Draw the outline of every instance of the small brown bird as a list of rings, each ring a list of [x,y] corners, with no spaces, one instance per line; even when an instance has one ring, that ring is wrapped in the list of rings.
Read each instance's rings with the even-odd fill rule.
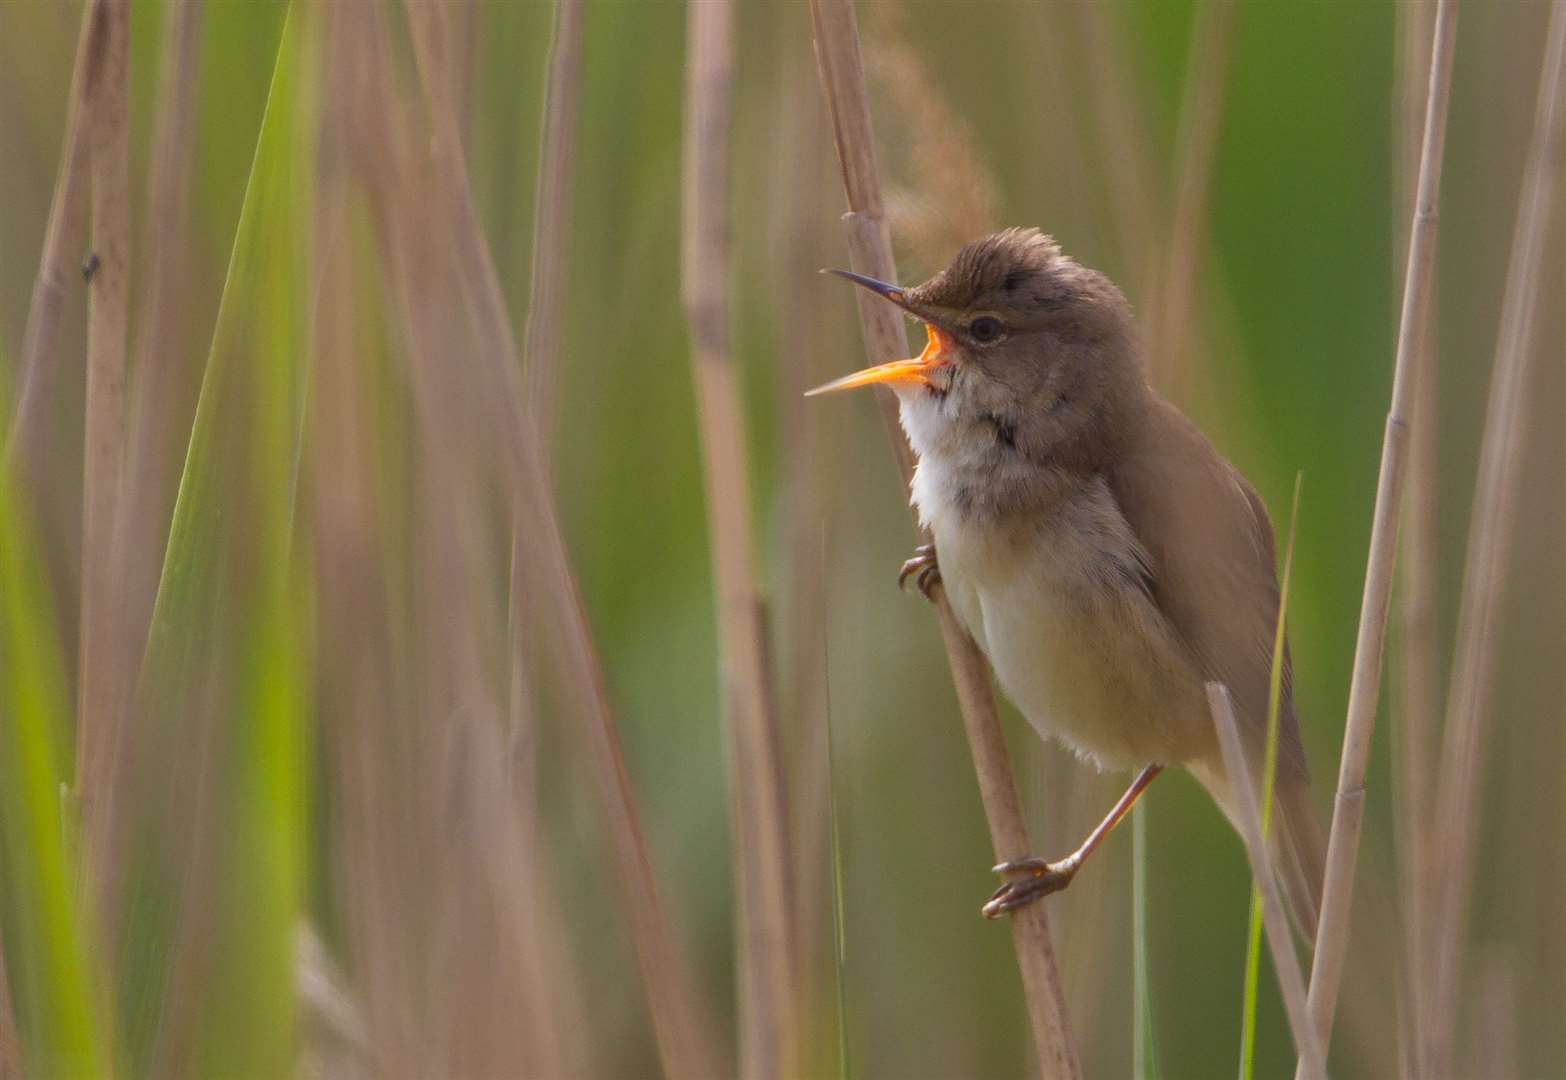
[[[1064,886],[1165,765],[1184,765],[1203,784],[1233,823],[1237,813],[1203,687],[1210,680],[1228,685],[1250,757],[1259,764],[1264,748],[1279,595],[1271,524],[1259,496],[1191,422],[1147,385],[1128,301],[1109,278],[1066,257],[1053,239],[1035,229],[1010,229],[967,244],[943,272],[909,290],[846,271],[833,271],[896,304],[927,325],[928,345],[918,358],[876,366],[810,391],[815,394],[880,383],[898,393],[901,423],[919,459],[911,499],[935,541],[904,564],[899,583],[915,574],[925,594],[939,580],[956,615],[987,656],[1004,690],[1041,734],[1058,739],[1099,768],[1140,770],[1128,791],[1077,851],[1060,861],[1024,860],[995,868],[1009,878],[983,909],[992,918]],[[1303,934],[1313,936],[1320,893],[1323,837],[1311,803],[1284,650],[1273,839],[1289,905]]]

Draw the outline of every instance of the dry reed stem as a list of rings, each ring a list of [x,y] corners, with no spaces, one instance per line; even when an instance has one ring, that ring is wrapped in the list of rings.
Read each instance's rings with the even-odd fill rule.
[[[123,587],[115,544],[115,518],[121,467],[125,454],[125,403],[129,313],[130,203],[129,144],[129,0],[94,0],[94,27],[88,38],[88,60],[83,85],[92,180],[92,213],[89,293],[84,448],[82,574],[75,795],[81,800],[89,844],[101,837],[113,797],[114,763],[124,709],[123,688],[131,658],[123,646]]]
[[[1236,0],[1202,0],[1193,22],[1179,117],[1173,217],[1154,315],[1147,332],[1149,373],[1155,383],[1168,392],[1179,391],[1186,376],[1185,363],[1191,343],[1191,326],[1207,239],[1206,215],[1219,135],[1236,17]]]
[[[874,140],[852,0],[811,0],[818,65],[834,131],[850,212],[844,217],[853,269],[887,280],[895,277],[877,170]],[[939,588],[932,593],[998,861],[1027,857],[1031,847],[1003,732],[997,716],[989,668],[980,650],[957,622]],[[1038,902],[1013,913],[1011,923],[1039,1065],[1045,1077],[1081,1076],[1050,934],[1047,906]],[[901,313],[894,307],[866,294],[857,298],[867,354],[874,363],[908,355]],[[893,395],[881,389],[877,395],[906,488],[912,473],[913,454],[898,423]]]
[[[4,468],[20,465],[20,479],[39,497],[46,489],[47,424],[58,368],[56,353],[58,332],[68,288],[80,281],[83,234],[89,216],[83,187],[87,183],[88,145],[84,86],[89,66],[89,44],[94,38],[98,7],[90,2],[84,6],[69,95],[61,155],[38,269],[32,288],[20,360],[15,409],[0,463]]]
[[[1514,544],[1526,417],[1526,391],[1552,207],[1557,197],[1558,158],[1566,128],[1566,113],[1561,100],[1566,83],[1566,0],[1553,2],[1533,126],[1512,245],[1476,481],[1436,799],[1436,833],[1442,844],[1442,871],[1427,947],[1434,956],[1427,1066],[1434,1077],[1452,1074],[1462,955],[1474,879],[1480,799],[1497,658],[1498,624]]]
[[[1350,909],[1364,809],[1364,782],[1369,760],[1381,674],[1407,444],[1407,417],[1412,396],[1415,359],[1423,349],[1434,264],[1439,192],[1456,27],[1457,0],[1440,0],[1433,43],[1414,218],[1411,232],[1392,392],[1384,439],[1336,797],[1328,850],[1323,898],[1310,983],[1310,1007],[1324,1053],[1330,1046],[1333,1019],[1348,942]]]
[[[1429,902],[1434,895],[1436,867],[1431,812],[1438,716],[1441,706],[1439,604],[1439,369],[1437,343],[1427,336],[1425,348],[1415,358],[1412,425],[1397,578],[1397,626],[1402,664],[1392,709],[1394,820],[1404,935],[1403,1024],[1400,1034],[1405,1076],[1421,1076],[1419,1049],[1424,1012],[1421,1002],[1429,983],[1425,947]],[[1427,83],[1434,9],[1426,3],[1397,4],[1400,108],[1395,169],[1398,177],[1399,207],[1412,213],[1423,104],[1417,89]]]
[[[663,913],[618,738],[607,687],[542,465],[536,438],[519,385],[518,352],[495,268],[477,219],[450,90],[444,12],[440,5],[416,3],[407,6],[414,51],[433,127],[431,149],[438,175],[452,250],[480,343],[480,376],[496,393],[489,403],[495,428],[503,435],[517,522],[527,522],[532,531],[526,564],[546,595],[566,685],[574,694],[595,769],[628,917],[666,1076],[676,1079],[728,1075],[685,955]]]
[[[181,339],[181,320],[187,309],[186,276],[191,180],[195,143],[196,85],[205,0],[175,0],[167,16],[153,146],[149,167],[145,249],[138,264],[143,269],[133,370],[136,374],[127,422],[128,454],[123,480],[126,497],[117,521],[117,551],[124,561],[127,648],[138,657],[148,629],[179,472],[172,464],[180,459],[188,437],[196,386],[188,352]]]
[[[521,362],[527,401],[537,438],[544,476],[552,477],[558,375],[563,347],[568,295],[570,238],[573,219],[583,22],[582,0],[557,0],[553,13],[535,183],[528,309],[523,336]],[[530,658],[537,654],[533,633],[537,606],[525,587],[520,565],[527,558],[525,523],[513,520],[507,621],[510,659],[508,775],[524,857],[535,871],[541,866],[544,837],[539,817],[537,760],[540,735]],[[529,958],[547,1058],[562,1062],[583,1056],[567,1048],[562,1014],[569,1010],[547,992],[543,964]],[[545,926],[558,915],[557,903],[540,874],[526,876],[535,953],[545,946]],[[470,36],[478,20],[470,18]],[[574,1005],[582,996],[570,994]]]
[[[1309,1018],[1306,987],[1299,959],[1294,946],[1286,913],[1282,905],[1276,871],[1263,833],[1257,793],[1253,787],[1252,770],[1243,746],[1228,689],[1221,683],[1207,682],[1206,691],[1210,711],[1216,727],[1226,772],[1238,811],[1237,827],[1247,850],[1254,880],[1262,900],[1263,920],[1289,1024],[1298,1055],[1300,1075],[1307,1080],[1325,1080],[1324,1054]]]
[[[1074,7],[1081,22],[1085,75],[1090,84],[1096,153],[1107,188],[1111,190],[1120,256],[1132,270],[1134,284],[1147,295],[1152,296],[1158,258],[1147,238],[1163,234],[1159,224],[1164,215],[1160,202],[1153,192],[1152,168],[1147,161],[1145,124],[1131,92],[1136,80],[1129,74],[1124,37],[1115,21],[1121,9],[1111,5],[1091,3]]]
[[[684,142],[684,223],[682,285],[691,338],[703,450],[710,540],[712,547],[729,770],[731,837],[736,881],[741,1071],[747,1077],[793,1076],[798,1053],[794,1014],[793,941],[784,781],[776,713],[769,693],[762,602],[754,578],[743,410],[730,348],[730,121],[733,93],[733,6],[730,0],[706,0],[688,7],[687,90]]]
[[[786,43],[782,90],[769,105],[769,129],[778,133],[769,151],[783,166],[771,172],[763,204],[775,209],[766,225],[765,249],[778,254],[768,268],[767,294],[776,312],[813,312],[810,318],[773,320],[771,339],[780,362],[769,366],[776,397],[774,427],[781,440],[776,458],[786,464],[780,509],[776,515],[783,554],[775,595],[773,638],[778,644],[775,671],[781,689],[773,703],[788,723],[781,727],[787,763],[795,980],[801,1004],[836,1000],[831,797],[831,749],[828,731],[825,636],[829,594],[827,515],[840,479],[827,467],[838,432],[803,392],[829,378],[833,332],[852,297],[832,291],[824,307],[816,271],[840,237],[830,212],[837,181],[835,160],[818,152],[828,136],[808,44],[808,29],[791,10],[779,5],[768,30]],[[800,1074],[826,1070],[836,1051],[835,1011],[802,1006],[797,1010]]]
[[[536,430],[545,474],[552,475],[554,434],[558,401],[558,373],[562,349],[573,207],[583,21],[581,0],[557,0],[543,109],[543,124],[535,193],[529,302],[523,340],[525,395]]]
[[[1510,1080],[1528,1075],[1518,1059],[1520,1046],[1518,1017],[1519,995],[1516,956],[1511,945],[1494,945],[1484,950],[1476,960],[1474,975],[1467,981],[1472,988],[1471,997],[1478,1017],[1463,1076]]]

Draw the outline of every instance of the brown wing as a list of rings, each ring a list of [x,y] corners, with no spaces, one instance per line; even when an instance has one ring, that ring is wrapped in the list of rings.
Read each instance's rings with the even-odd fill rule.
[[[1110,484],[1125,517],[1150,556],[1153,598],[1199,667],[1203,679],[1225,682],[1234,698],[1237,715],[1253,746],[1259,749],[1266,730],[1271,663],[1279,601],[1273,534],[1264,505],[1244,477],[1218,454],[1202,433],[1172,406],[1156,399],[1131,451],[1110,475]],[[1279,777],[1304,780],[1307,771],[1293,707],[1289,655],[1285,646],[1280,709]]]

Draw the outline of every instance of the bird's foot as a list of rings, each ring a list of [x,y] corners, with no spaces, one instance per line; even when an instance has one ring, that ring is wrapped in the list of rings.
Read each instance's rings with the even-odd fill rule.
[[[983,904],[982,913],[986,918],[995,919],[1053,893],[1063,890],[1073,879],[1080,864],[1068,859],[1054,864],[1036,857],[1000,863],[993,868],[993,872],[1011,877]]]
[[[917,586],[926,599],[931,599],[931,589],[942,581],[934,544],[926,544],[916,548],[913,556],[902,564],[898,577],[898,588],[904,588],[908,578],[914,575]]]

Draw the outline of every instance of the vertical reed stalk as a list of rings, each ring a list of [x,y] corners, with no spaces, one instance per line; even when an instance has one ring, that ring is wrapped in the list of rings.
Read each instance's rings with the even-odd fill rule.
[[[1441,650],[1438,616],[1440,556],[1439,527],[1439,368],[1437,342],[1429,337],[1415,362],[1407,489],[1404,504],[1397,583],[1397,628],[1401,668],[1391,711],[1393,751],[1392,781],[1404,943],[1402,1050],[1405,1076],[1422,1076],[1420,1049],[1425,1011],[1421,1004],[1429,986],[1426,952],[1428,909],[1435,892],[1434,832],[1431,817],[1442,688],[1440,684]],[[1426,3],[1397,4],[1400,108],[1396,143],[1397,208],[1407,212],[1413,204],[1423,106],[1417,89],[1427,82],[1434,9]]]
[[[43,471],[47,433],[45,419],[54,397],[53,390],[57,373],[56,343],[67,288],[80,280],[80,256],[87,215],[83,187],[87,180],[88,148],[85,99],[88,68],[93,65],[91,44],[97,40],[100,7],[91,2],[84,6],[69,95],[61,155],[38,269],[32,288],[19,366],[20,382],[16,388],[15,411],[0,462],[5,468],[20,460],[19,487],[31,486],[35,493],[46,491]]]
[[[709,526],[713,554],[728,754],[732,845],[735,859],[740,1016],[741,1070],[746,1077],[779,1077],[793,1074],[795,1049],[791,913],[783,772],[775,711],[768,692],[761,599],[754,580],[743,412],[731,350],[729,146],[733,85],[733,6],[730,0],[709,0],[689,6],[684,181],[683,293],[690,329],[704,456]]]
[[[1201,266],[1206,250],[1206,214],[1219,134],[1236,14],[1236,0],[1204,0],[1196,10],[1187,57],[1184,90],[1180,107],[1173,214],[1155,314],[1147,336],[1153,379],[1166,392],[1178,392],[1184,384]]]
[[[1414,218],[1410,236],[1391,401],[1386,423],[1338,783],[1328,850],[1323,898],[1310,983],[1310,1011],[1324,1053],[1330,1047],[1333,1019],[1348,942],[1350,909],[1364,809],[1364,782],[1369,760],[1379,691],[1407,445],[1408,425],[1416,359],[1424,347],[1434,263],[1441,171],[1456,30],[1457,0],[1439,0],[1428,87]]]
[[[1111,192],[1120,258],[1131,271],[1133,284],[1151,297],[1156,277],[1156,254],[1146,238],[1161,235],[1165,211],[1160,198],[1154,192],[1153,170],[1148,160],[1146,126],[1131,93],[1136,81],[1130,73],[1123,34],[1114,21],[1123,11],[1115,6],[1091,3],[1077,9],[1082,37],[1081,50],[1086,59],[1084,76],[1089,80],[1096,154],[1104,181]]]
[[[850,211],[844,218],[852,264],[857,271],[891,280],[895,275],[876,162],[876,153],[852,0],[811,0],[818,64],[832,122]],[[1027,856],[1031,847],[1003,731],[998,721],[988,665],[976,645],[956,621],[940,589],[933,596],[997,858],[1003,861]],[[1081,1071],[1072,1037],[1044,904],[1032,904],[1013,914],[1011,923],[1039,1065],[1044,1076],[1076,1078]],[[908,354],[902,316],[894,307],[865,294],[858,298],[862,330],[869,359],[877,363]],[[893,395],[883,390],[876,393],[906,487],[915,459],[898,423]]]
[[[525,396],[536,428],[545,475],[552,475],[553,445],[558,398],[557,383],[562,348],[574,199],[577,126],[579,112],[583,14],[581,0],[557,0],[542,117],[541,149],[535,191],[529,303],[523,338],[523,368],[526,381]]]
[[[1513,239],[1479,461],[1457,628],[1457,646],[1449,690],[1436,805],[1437,833],[1442,843],[1442,873],[1427,947],[1434,957],[1428,1036],[1430,1076],[1446,1077],[1452,1072],[1464,941],[1476,867],[1476,838],[1499,636],[1498,624],[1515,535],[1528,377],[1552,208],[1557,198],[1557,171],[1566,118],[1561,100],[1566,81],[1566,0],[1553,2],[1531,138]]]
[[[117,520],[117,548],[124,567],[126,646],[133,657],[140,654],[155,593],[178,473],[177,463],[184,452],[197,378],[182,336],[181,320],[187,312],[191,177],[195,150],[198,59],[204,21],[204,0],[176,0],[168,6],[162,56],[156,127],[149,166],[147,223],[142,231],[146,246],[138,264],[145,271],[137,294],[140,303],[133,361],[136,374],[127,420],[128,444],[123,483],[127,496]]]
[[[92,215],[89,293],[83,504],[82,581],[79,666],[76,795],[83,800],[89,838],[101,834],[99,819],[112,803],[113,764],[123,710],[122,693],[129,657],[121,646],[123,590],[114,549],[116,506],[121,465],[125,454],[125,408],[130,240],[129,106],[129,0],[94,0],[94,27],[90,35],[84,88],[92,182]]]
[[[1264,826],[1248,763],[1227,688],[1218,682],[1206,683],[1207,700],[1216,726],[1227,774],[1239,812],[1238,827],[1244,841],[1261,901],[1263,920],[1299,1061],[1300,1074],[1307,1080],[1325,1080],[1324,1053],[1309,1019],[1305,981],[1293,943],[1274,868],[1264,836]]]
[[[522,373],[527,382],[526,400],[537,436],[544,477],[552,477],[553,434],[557,408],[556,382],[563,347],[568,295],[570,239],[573,217],[583,18],[581,0],[556,0],[541,117],[540,145],[534,198],[529,301],[522,345]],[[526,668],[537,647],[532,628],[538,625],[536,601],[526,591],[520,565],[526,558],[526,523],[513,519],[508,621],[511,667],[508,767],[521,841],[531,866],[539,866],[544,843],[538,805],[538,770],[539,718],[534,707],[534,673]],[[568,1053],[558,1021],[563,1011],[545,992],[538,997],[543,1041],[553,1058],[564,1061]],[[536,934],[555,908],[545,882],[533,875],[529,913]],[[545,980],[541,964],[533,963],[537,983]]]
[[[478,222],[459,135],[450,82],[447,31],[441,6],[413,2],[407,5],[415,56],[433,128],[432,152],[453,253],[479,341],[478,376],[494,396],[489,417],[504,440],[506,469],[514,500],[515,521],[528,523],[531,537],[526,568],[540,586],[547,606],[541,609],[559,633],[553,639],[575,711],[581,719],[597,778],[623,897],[666,1075],[674,1080],[727,1075],[704,1006],[697,993],[689,963],[664,914],[621,750],[604,674],[598,658],[520,386],[518,351],[492,258]]]

